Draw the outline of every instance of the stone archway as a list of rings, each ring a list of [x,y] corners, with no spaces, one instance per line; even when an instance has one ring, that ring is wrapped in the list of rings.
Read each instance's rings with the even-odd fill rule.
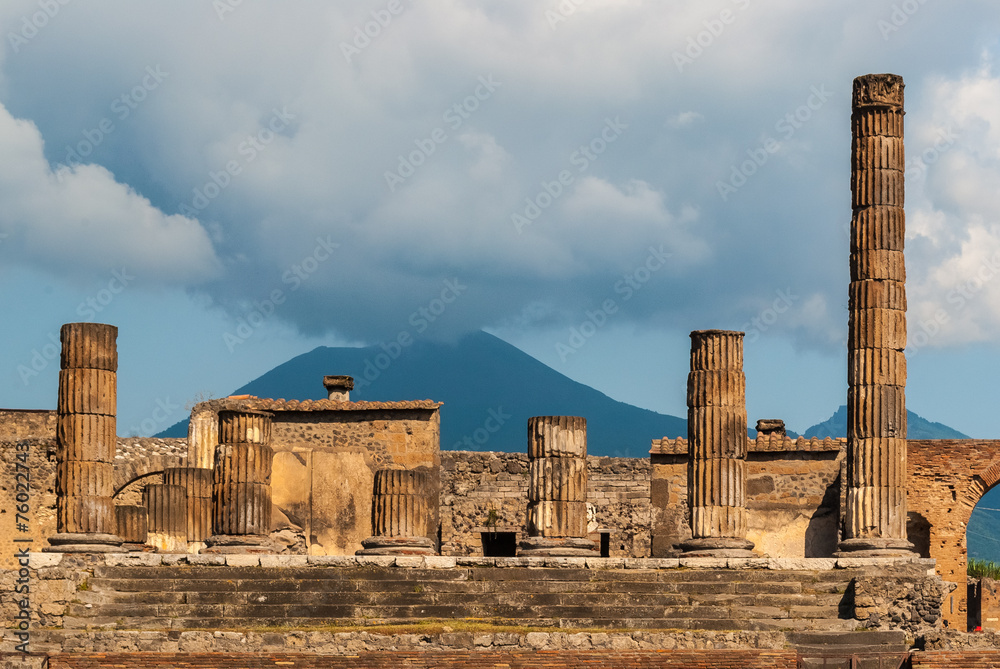
[[[114,470],[114,495],[116,496],[124,490],[128,485],[137,480],[152,474],[161,473],[167,468],[184,466],[185,458],[176,454],[154,454],[143,458],[135,458],[128,460],[121,464],[116,463]]]
[[[943,609],[945,623],[951,627],[965,632],[967,621],[966,571],[968,557],[966,535],[967,525],[973,510],[984,494],[1000,482],[1000,440],[909,440],[908,445],[908,511],[926,521],[926,535],[910,539],[927,545],[929,556],[937,561],[936,570],[943,580],[957,584],[956,589],[946,596]]]

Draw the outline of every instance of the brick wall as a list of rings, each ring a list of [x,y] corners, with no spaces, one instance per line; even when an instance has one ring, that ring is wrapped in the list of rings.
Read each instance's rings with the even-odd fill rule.
[[[489,531],[516,532],[519,539],[525,536],[528,477],[528,459],[525,453],[446,451],[442,453],[442,486],[441,513],[443,554],[461,556],[482,554],[481,533]],[[589,456],[588,461],[588,500],[594,511],[592,526],[611,531],[610,554],[615,557],[648,557],[650,553],[650,462],[645,459]]]
[[[913,669],[993,669],[1000,666],[1000,650],[993,649],[985,650],[941,651],[934,651],[912,654],[911,659]]]
[[[966,581],[967,559],[966,527],[975,506],[984,493],[1000,481],[1000,441],[978,440],[909,440],[908,445],[908,467],[909,483],[907,497],[910,536],[925,556],[937,559],[937,571],[945,581],[956,583],[957,587],[945,601],[944,614],[946,622],[955,629],[965,632],[967,617],[967,598]]]
[[[481,651],[429,652],[412,651],[362,652],[352,656],[334,656],[291,654],[184,654],[179,653],[67,654],[50,656],[48,663],[49,669],[118,669],[122,667],[169,669],[183,667],[187,669],[261,669],[281,666],[316,669],[394,669],[403,666],[415,669],[465,669],[471,667],[521,669],[534,669],[538,667],[576,669],[614,667],[624,669],[796,669],[797,657],[795,651],[740,650],[662,651],[593,650],[589,651],[526,651],[504,652]]]

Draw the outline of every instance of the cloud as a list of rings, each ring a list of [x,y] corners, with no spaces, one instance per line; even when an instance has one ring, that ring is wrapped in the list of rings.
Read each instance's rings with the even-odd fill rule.
[[[0,152],[5,156],[0,168],[0,228],[8,235],[1,250],[9,263],[32,264],[66,276],[103,275],[114,269],[126,266],[141,280],[168,284],[193,285],[214,277],[219,268],[219,262],[204,230],[197,221],[182,216],[165,214],[128,186],[116,181],[113,174],[99,165],[60,166],[53,171],[43,156],[43,140],[38,130],[31,122],[15,118],[0,104]]]
[[[977,70],[954,78],[936,77],[931,83],[917,113],[909,113],[907,119],[919,119],[907,128],[907,146],[908,255],[910,353],[916,353],[920,348],[950,346],[972,342],[995,341],[1000,321],[1000,205],[996,197],[996,185],[1000,179],[1000,78],[994,75],[988,59]]]

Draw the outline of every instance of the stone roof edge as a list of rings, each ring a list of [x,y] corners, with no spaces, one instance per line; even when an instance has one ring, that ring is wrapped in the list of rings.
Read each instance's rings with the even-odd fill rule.
[[[194,406],[191,412],[204,411],[239,410],[276,411],[367,411],[418,410],[437,411],[444,403],[431,400],[399,401],[388,402],[319,400],[293,400],[251,397],[230,397],[202,402]]]

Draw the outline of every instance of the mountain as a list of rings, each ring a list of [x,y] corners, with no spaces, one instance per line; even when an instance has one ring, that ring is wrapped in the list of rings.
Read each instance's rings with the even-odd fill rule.
[[[325,398],[322,375],[352,375],[356,381],[351,400],[392,401],[427,399],[444,402],[441,412],[441,445],[444,450],[485,450],[521,452],[526,448],[526,419],[538,415],[579,415],[588,419],[588,450],[590,454],[623,457],[648,457],[651,438],[687,436],[686,420],[618,402],[596,390],[572,380],[494,336],[481,332],[467,335],[455,344],[412,341],[405,347],[395,343],[358,348],[319,347],[282,364],[233,392],[266,397],[304,400]],[[187,436],[186,419],[157,436]],[[502,422],[496,432],[487,431]]]
[[[969,439],[970,437],[941,423],[931,422],[923,418],[911,411],[907,411],[907,439]],[[803,432],[803,436],[824,438],[829,437],[833,438],[846,437],[847,431],[847,405],[842,405],[831,418],[809,428]]]

